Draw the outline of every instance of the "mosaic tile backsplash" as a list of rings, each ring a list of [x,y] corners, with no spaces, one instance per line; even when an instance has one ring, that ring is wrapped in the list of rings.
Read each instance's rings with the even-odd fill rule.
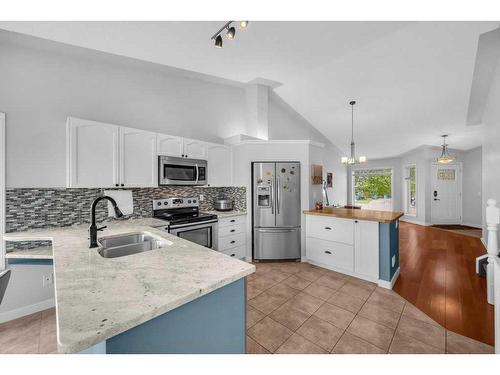
[[[55,226],[66,226],[90,222],[90,207],[93,200],[97,197],[103,195],[105,189],[50,189],[12,188],[6,190],[6,232],[13,232]],[[146,188],[134,188],[126,190],[132,190],[134,209],[134,213],[123,218],[127,219],[133,217],[152,217],[152,199],[156,199],[176,197],[195,197],[204,196],[204,201],[200,203],[200,210],[213,210],[213,201],[220,195],[225,195],[232,199],[236,210],[246,210],[246,187],[190,187],[168,186],[170,187]],[[95,212],[97,221],[102,221],[108,218],[107,201],[100,201]],[[40,243],[31,243],[29,247],[36,247],[46,244]],[[20,243],[14,248],[26,248],[26,244]],[[7,250],[13,249],[13,243],[8,243]]]

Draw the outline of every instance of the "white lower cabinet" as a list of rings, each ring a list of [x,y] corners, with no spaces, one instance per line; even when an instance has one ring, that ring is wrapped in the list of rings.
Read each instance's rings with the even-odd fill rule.
[[[306,256],[309,261],[333,270],[376,282],[379,275],[379,223],[375,222],[358,220],[342,219],[331,217],[306,215]]]
[[[244,260],[246,256],[246,216],[235,216],[233,217],[223,218],[219,219],[218,228],[218,243],[217,250],[229,256]]]

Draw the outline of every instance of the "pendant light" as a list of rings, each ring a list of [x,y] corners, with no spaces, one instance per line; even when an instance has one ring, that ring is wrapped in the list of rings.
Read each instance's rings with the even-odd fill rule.
[[[442,135],[443,141],[441,154],[436,160],[438,163],[443,164],[448,164],[454,162],[456,158],[450,155],[448,150],[448,146],[446,143],[446,139],[449,135]]]
[[[361,156],[357,159],[355,155],[354,131],[354,122],[353,118],[354,114],[354,106],[357,102],[353,100],[348,103],[351,105],[351,135],[350,152],[350,156],[343,156],[340,161],[344,164],[350,165],[362,163],[365,163],[367,160],[366,156]]]

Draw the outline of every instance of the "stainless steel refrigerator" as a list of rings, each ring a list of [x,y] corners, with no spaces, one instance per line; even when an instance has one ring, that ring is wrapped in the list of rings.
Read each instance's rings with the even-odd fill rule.
[[[300,162],[253,162],[252,167],[253,234],[253,256],[255,260],[301,259],[301,245],[300,176]]]

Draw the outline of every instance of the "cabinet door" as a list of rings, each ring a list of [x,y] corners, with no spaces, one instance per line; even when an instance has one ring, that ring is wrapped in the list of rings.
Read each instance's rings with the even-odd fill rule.
[[[163,155],[177,157],[182,157],[183,153],[183,138],[179,137],[162,134],[157,134],[157,155]]]
[[[207,160],[207,148],[206,143],[201,141],[185,138],[183,140],[183,152],[185,157],[195,159],[200,159]]]
[[[355,221],[354,234],[355,239],[354,244],[355,258],[354,272],[358,274],[366,276],[374,280],[377,280],[379,275],[379,223],[377,222],[357,220]]]
[[[67,123],[67,186],[74,188],[96,188],[115,187],[119,182],[119,139],[119,126],[75,118],[68,118]]]
[[[213,144],[207,145],[208,175],[208,186],[231,186],[231,173],[232,169],[231,162],[231,150],[228,146]]]
[[[120,186],[131,187],[152,187],[157,186],[157,155],[156,148],[157,144],[156,133],[130,128],[120,127]]]

